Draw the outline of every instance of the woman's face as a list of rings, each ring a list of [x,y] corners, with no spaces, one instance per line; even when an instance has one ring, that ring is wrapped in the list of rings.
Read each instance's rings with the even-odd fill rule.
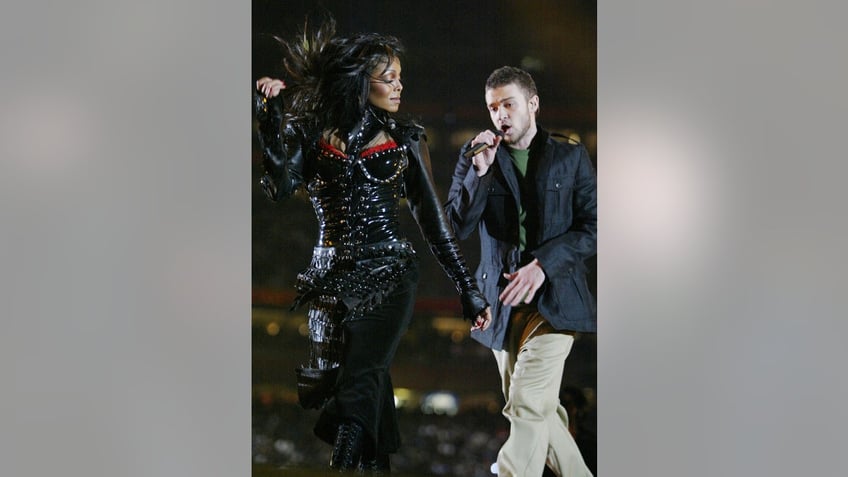
[[[369,102],[376,107],[391,112],[397,112],[400,105],[401,92],[403,88],[401,81],[401,66],[398,59],[394,58],[387,68],[385,62],[379,65],[370,74]]]

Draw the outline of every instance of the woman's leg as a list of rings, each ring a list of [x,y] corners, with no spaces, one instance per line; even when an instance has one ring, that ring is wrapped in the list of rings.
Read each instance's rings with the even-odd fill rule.
[[[316,425],[315,433],[324,440],[338,445],[339,435],[345,430],[344,441],[349,434],[355,438],[358,434],[346,432],[352,427],[361,426],[363,430],[361,447],[355,443],[341,445],[341,449],[349,448],[366,452],[365,465],[375,464],[388,471],[388,454],[397,450],[400,442],[392,383],[389,370],[401,339],[411,321],[418,276],[417,267],[413,266],[405,274],[396,288],[382,303],[360,318],[344,323],[345,335],[344,356],[334,396],[325,407]]]
[[[309,359],[307,364],[297,369],[298,395],[301,405],[305,408],[319,409],[330,397],[336,380],[342,356],[344,341],[342,325],[343,312],[342,307],[338,306],[336,298],[328,296],[320,296],[310,304],[308,312],[308,321],[310,341],[309,346]]]

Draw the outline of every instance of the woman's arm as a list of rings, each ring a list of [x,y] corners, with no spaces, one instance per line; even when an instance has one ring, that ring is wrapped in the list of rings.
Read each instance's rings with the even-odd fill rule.
[[[280,80],[264,77],[257,81],[254,96],[254,109],[258,125],[258,137],[263,153],[263,164],[265,172],[260,181],[264,192],[273,201],[290,196],[302,182],[303,160],[303,138],[292,127],[282,130],[283,106],[280,92],[286,85]]]
[[[423,235],[440,264],[455,285],[461,296],[464,317],[474,322],[474,329],[488,329],[490,318],[489,306],[479,289],[471,274],[436,193],[433,183],[428,149],[425,140],[412,140],[410,167],[405,176],[405,182],[409,207]]]

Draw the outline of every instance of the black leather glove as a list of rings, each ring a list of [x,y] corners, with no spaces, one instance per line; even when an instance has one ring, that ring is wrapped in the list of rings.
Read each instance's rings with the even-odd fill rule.
[[[283,117],[283,104],[280,94],[272,98],[267,97],[259,91],[254,90],[253,95],[254,100],[253,104],[255,116],[259,123],[260,129],[273,136],[273,131],[279,132]]]
[[[478,288],[461,253],[456,238],[443,242],[430,244],[431,249],[445,271],[455,284],[460,295],[464,318],[473,322],[477,316],[489,306],[485,298]]]
[[[266,172],[260,180],[261,186],[270,199],[275,201],[280,198],[289,196],[302,181],[303,154],[301,148],[300,137],[291,125],[287,125],[285,131],[281,130],[284,117],[283,109],[283,102],[280,95],[273,98],[268,98],[258,91],[254,91],[254,111],[258,124],[258,139],[263,152],[263,165]]]

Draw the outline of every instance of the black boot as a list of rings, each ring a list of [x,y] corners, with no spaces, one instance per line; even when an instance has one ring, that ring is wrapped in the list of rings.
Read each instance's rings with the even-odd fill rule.
[[[363,457],[359,469],[366,475],[385,475],[391,473],[390,466],[390,462],[388,454],[380,454],[380,455],[370,458]]]
[[[363,428],[360,424],[350,421],[341,424],[338,429],[332,454],[330,463],[330,467],[341,471],[357,469],[361,458],[365,433]]]
[[[373,441],[369,439],[363,445],[363,450],[359,468],[360,472],[366,475],[381,475],[390,474],[390,465],[389,454],[374,450],[375,445]]]
[[[296,369],[297,377],[297,387],[299,402],[304,409],[320,409],[332,395],[332,391],[336,381],[339,370],[338,367],[330,369],[321,369],[300,367]]]

